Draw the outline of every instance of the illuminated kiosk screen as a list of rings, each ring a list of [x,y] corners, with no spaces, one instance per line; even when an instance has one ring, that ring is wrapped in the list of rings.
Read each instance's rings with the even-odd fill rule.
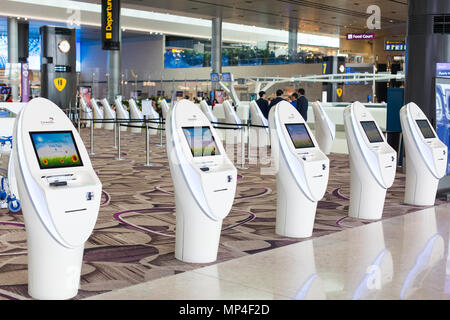
[[[182,127],[183,131],[186,138],[191,151],[194,157],[211,156],[219,155],[220,153],[219,151],[213,135],[209,127]]]
[[[420,129],[422,134],[423,135],[425,139],[431,138],[435,138],[435,135],[430,126],[427,120],[416,120],[416,122]]]
[[[361,121],[360,123],[364,130],[370,143],[373,143],[384,142],[384,141],[379,131],[375,122],[373,121]]]
[[[73,135],[71,131],[56,131],[52,132],[30,132],[30,136],[33,144],[34,150],[38,160],[41,169],[48,169],[72,167],[83,166],[82,160],[81,160],[78,149],[75,143]]]
[[[314,147],[314,144],[311,138],[305,125],[306,124],[299,123],[297,124],[285,124],[286,127],[292,141],[296,149]]]

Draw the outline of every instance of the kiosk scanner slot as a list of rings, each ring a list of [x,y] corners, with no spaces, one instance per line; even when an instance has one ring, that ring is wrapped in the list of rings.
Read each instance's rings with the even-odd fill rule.
[[[439,181],[446,173],[448,151],[447,147],[438,137],[422,110],[414,103],[409,103],[400,110],[400,118],[404,140],[406,160],[406,172],[405,203],[415,205],[434,205]]]
[[[331,120],[326,113],[322,106],[321,102],[317,101],[312,104],[314,115],[315,121],[314,126],[315,124],[315,137],[321,150],[326,154],[330,154],[332,145],[336,135],[336,126]]]
[[[216,131],[201,110],[188,100],[180,100],[172,109],[166,122],[166,128],[167,150],[170,168],[175,190],[176,214],[176,242],[175,257],[181,261],[195,263],[206,263],[215,261],[217,257],[222,221],[228,214],[233,204],[236,189],[237,171],[228,157],[218,136]]]
[[[350,159],[351,173],[350,196],[349,216],[356,218],[376,220],[381,218],[387,189],[392,185],[395,177],[396,167],[396,153],[385,140],[378,126],[369,111],[360,102],[356,102],[344,109],[344,123]]]
[[[277,200],[276,233],[280,235],[291,237],[310,237],[312,234],[317,203],[325,193],[328,182],[329,170],[329,160],[323,152],[317,147],[317,143],[308,126],[298,111],[289,102],[283,101],[272,108],[269,114],[269,125],[271,129],[272,153],[273,161],[277,170],[276,174],[278,195]]]
[[[99,210],[102,186],[93,168],[81,137],[63,111],[51,101],[43,98],[37,98],[30,101],[22,111],[17,119],[14,131],[14,160],[19,193],[21,197],[27,237],[28,255],[28,291],[31,296],[38,299],[67,299],[76,295],[78,290],[84,246],[95,225]]]

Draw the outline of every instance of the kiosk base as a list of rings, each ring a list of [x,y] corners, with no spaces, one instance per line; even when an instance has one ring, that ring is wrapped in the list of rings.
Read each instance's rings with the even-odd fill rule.
[[[39,219],[37,214],[31,204],[31,199],[24,199],[23,206],[23,211],[26,227],[28,254],[28,292],[31,297],[42,300],[58,300],[69,299],[77,295],[80,281],[80,277],[84,246],[71,249],[64,247],[55,240],[44,227]]]
[[[283,236],[297,238],[306,238],[312,236],[317,205],[317,202],[313,202],[306,198],[302,192],[296,188],[291,188],[288,191],[280,182],[277,178],[277,188],[278,192],[277,203],[276,228],[276,234]]]
[[[200,210],[195,214],[191,211],[188,219],[185,219],[186,215],[182,212],[179,211],[175,214],[177,215],[176,228],[176,243],[175,258],[181,261],[189,263],[208,263],[216,261],[217,257],[221,230],[222,225],[222,221],[215,222],[204,216],[204,215]],[[194,215],[198,218],[191,219]]]
[[[381,219],[383,211],[386,193],[387,189],[382,188],[375,179],[370,183],[365,182],[363,186],[355,170],[351,170],[350,201],[349,210],[348,215],[353,218],[372,220],[376,220]]]
[[[421,170],[420,175],[418,175],[416,170],[407,159],[406,164],[406,175],[405,196],[404,201],[406,204],[422,206],[431,206],[435,204],[437,190],[438,188],[439,180],[434,177],[428,170]]]

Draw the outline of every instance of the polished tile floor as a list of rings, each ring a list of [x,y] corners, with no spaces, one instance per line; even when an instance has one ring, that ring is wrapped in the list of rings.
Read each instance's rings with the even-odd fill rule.
[[[140,284],[93,297],[91,299],[246,299],[252,300],[266,299],[450,299],[450,256],[449,252],[450,214],[450,203],[437,207],[429,208],[397,217],[345,230],[325,236],[218,264]]]

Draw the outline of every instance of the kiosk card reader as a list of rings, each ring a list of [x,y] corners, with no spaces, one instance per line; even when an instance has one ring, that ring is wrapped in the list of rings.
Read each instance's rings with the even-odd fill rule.
[[[129,112],[127,110],[123,105],[121,98],[118,97],[115,99],[116,113],[117,120],[127,120],[127,122],[130,118]],[[120,131],[127,131],[127,127],[125,126],[120,126]]]
[[[215,261],[217,257],[222,221],[230,212],[234,199],[237,180],[237,171],[233,164],[228,157],[216,131],[203,113],[194,103],[187,100],[180,100],[172,109],[166,122],[166,132],[167,150],[172,178],[174,183],[176,206],[176,242],[175,257],[181,261],[193,263],[207,263]]]
[[[349,216],[356,218],[374,220],[381,218],[387,189],[392,186],[395,177],[397,161],[397,156],[395,150],[389,146],[369,110],[360,103],[356,102],[348,106],[344,111],[344,124],[350,158],[351,176]]]
[[[276,169],[278,197],[277,202],[276,233],[283,236],[304,238],[312,236],[317,203],[325,193],[328,182],[329,172],[329,159],[319,148],[316,141],[307,124],[297,110],[289,102],[282,101],[271,109],[269,115],[269,125],[271,130],[272,156]]]
[[[314,126],[315,124],[315,137],[321,150],[326,154],[330,154],[332,145],[336,135],[336,126],[331,120],[326,113],[322,106],[321,102],[317,101],[312,104],[314,115],[315,121]]]
[[[421,109],[414,103],[409,103],[400,110],[400,117],[405,148],[406,160],[406,175],[405,202],[406,204],[429,206],[434,205],[439,181],[446,173],[448,151],[447,146],[438,138],[434,129]]]
[[[31,296],[38,299],[69,299],[78,293],[84,246],[95,225],[100,205],[102,186],[93,168],[81,137],[69,119],[61,109],[49,100],[42,98],[35,98],[29,102],[19,115],[15,125],[13,144],[15,152],[13,154],[19,193],[21,197],[27,237],[28,255],[28,291]]]
[[[113,110],[108,101],[106,98],[103,98],[101,102],[104,108],[104,115],[105,119],[110,120],[116,120],[116,112]],[[115,125],[115,124],[111,122],[110,124],[109,122],[104,124],[104,129],[109,130],[113,130]]]

